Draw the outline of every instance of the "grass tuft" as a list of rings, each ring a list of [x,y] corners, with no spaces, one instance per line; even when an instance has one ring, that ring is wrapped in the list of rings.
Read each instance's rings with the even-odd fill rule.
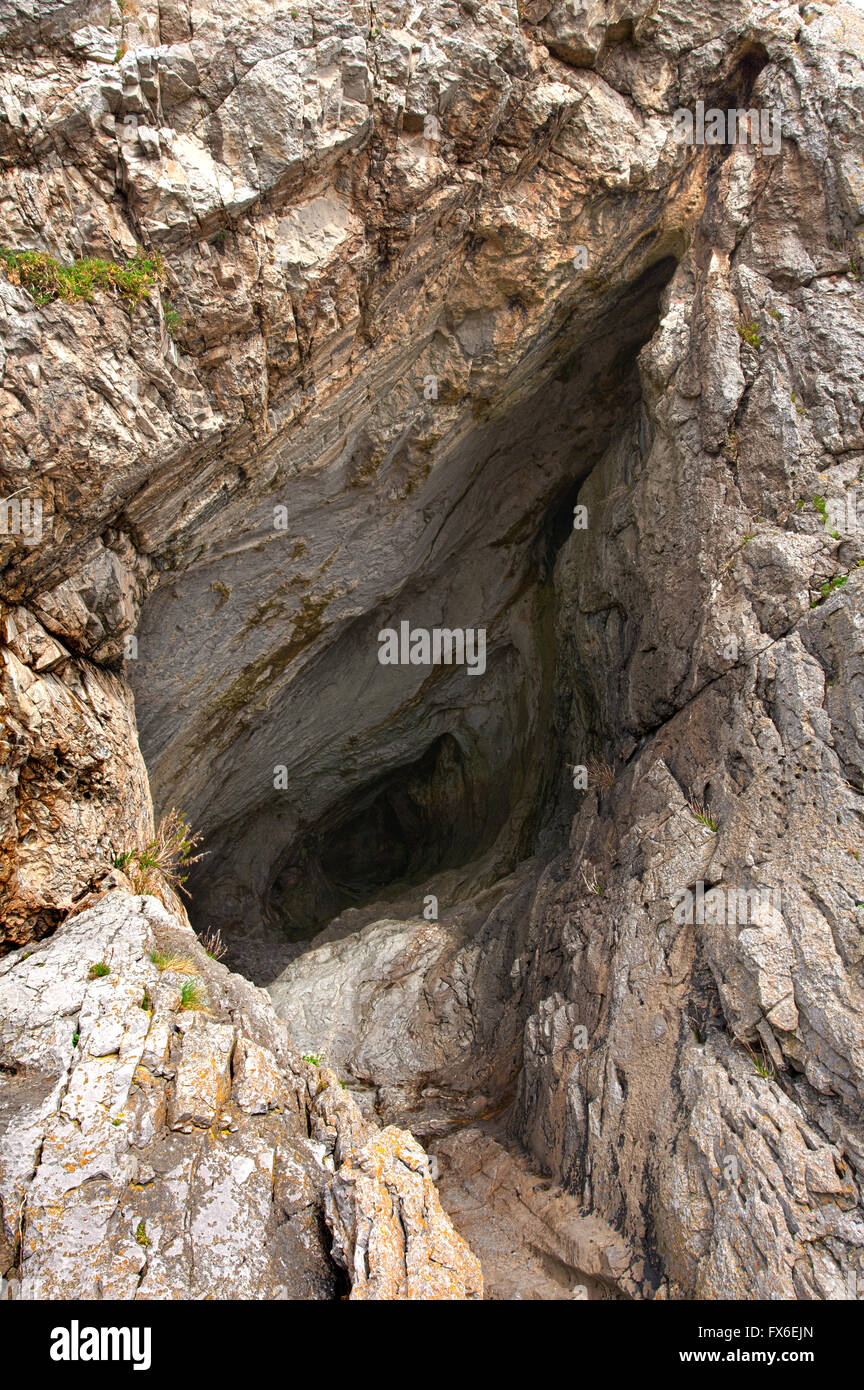
[[[713,833],[716,834],[718,830],[718,823],[709,813],[704,800],[697,799],[695,795],[691,795],[687,805],[698,821]]]
[[[165,282],[165,268],[162,256],[158,253],[146,254],[141,250],[126,264],[89,256],[65,266],[45,252],[31,250],[15,251],[0,246],[0,266],[10,282],[27,290],[37,304],[44,305],[56,300],[92,302],[97,290],[114,295],[131,311],[147,296],[151,289]]]
[[[197,1010],[204,1009],[206,1005],[206,997],[202,981],[196,977],[192,977],[185,980],[181,988],[181,1010]]]
[[[158,895],[158,889],[162,880],[166,881],[172,890],[185,892],[184,885],[188,876],[180,871],[203,858],[201,853],[193,854],[193,850],[200,840],[200,835],[192,834],[184,816],[172,808],[160,821],[154,836],[143,848],[125,851],[114,857],[114,867],[123,871],[130,879],[136,893]]]

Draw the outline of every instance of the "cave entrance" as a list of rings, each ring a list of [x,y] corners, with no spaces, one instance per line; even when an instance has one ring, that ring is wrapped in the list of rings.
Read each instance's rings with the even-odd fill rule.
[[[208,555],[157,588],[142,614],[141,641],[152,654],[135,692],[142,742],[158,805],[179,805],[204,833],[207,856],[189,875],[195,926],[223,930],[234,967],[265,983],[347,908],[372,913],[385,903],[396,917],[422,912],[422,886],[452,870],[442,895],[483,889],[563,834],[571,804],[561,738],[571,707],[558,689],[555,566],[582,485],[616,439],[643,449],[638,353],[657,327],[661,297],[677,263],[669,250],[633,279],[575,299],[523,367],[527,376],[491,406],[466,399],[466,418],[402,504],[396,462],[374,489],[341,489],[338,505],[311,468],[290,494],[297,529],[320,554],[290,556],[288,571],[275,566],[273,547],[233,537],[230,556]],[[488,628],[486,669],[480,681],[457,664],[451,669],[380,665],[378,633],[406,619],[424,629]],[[192,665],[164,635],[192,629],[197,647]],[[267,622],[259,621],[260,596],[281,595]],[[208,698],[189,694],[200,674]],[[321,596],[319,570],[333,594]]]
[[[459,741],[449,733],[437,738],[419,759],[380,776],[333,808],[321,822],[298,839],[274,876],[269,895],[269,911],[290,940],[306,940],[347,907],[361,907],[383,896],[393,897],[445,869],[458,867],[483,853],[495,838],[506,816],[507,806],[501,802],[495,807],[478,786]]]

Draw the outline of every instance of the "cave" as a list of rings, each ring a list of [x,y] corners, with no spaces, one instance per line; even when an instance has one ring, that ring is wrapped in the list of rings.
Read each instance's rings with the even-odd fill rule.
[[[567,803],[566,755],[556,725],[555,561],[573,528],[576,500],[596,461],[640,419],[637,355],[656,327],[661,296],[675,269],[675,257],[661,254],[628,284],[600,294],[589,315],[563,310],[530,389],[506,383],[490,420],[471,424],[441,461],[429,499],[416,498],[430,536],[417,567],[400,573],[399,554],[388,554],[391,594],[348,618],[309,622],[312,599],[260,601],[261,565],[271,566],[272,550],[257,519],[248,542],[164,578],[143,607],[138,640],[152,654],[134,690],[142,745],[158,810],[181,804],[204,834],[202,859],[189,873],[190,913],[198,930],[221,930],[231,962],[267,985],[291,957],[342,912],[378,903],[421,901],[443,873],[475,864],[477,885],[495,883],[543,845],[548,852],[560,834]],[[480,680],[458,665],[382,667],[377,660],[377,634],[408,618],[424,627],[487,629],[487,669]],[[194,701],[179,689],[176,655],[180,641],[208,656]],[[354,593],[364,590],[363,544],[349,558]],[[262,510],[266,518],[286,500],[276,493]],[[345,449],[353,475],[357,458],[351,435]],[[209,669],[225,672],[218,687]],[[341,543],[350,552],[353,531]]]
[[[286,861],[279,863],[270,889],[271,915],[290,938],[307,939],[347,907],[361,907],[384,896],[397,896],[443,869],[460,866],[486,851],[506,817],[506,803],[484,808],[480,796],[482,789],[473,787],[457,740],[448,733],[436,740],[421,758],[407,766],[388,771],[334,808],[293,847]]]
[[[860,4],[606,5],[569,0],[241,6],[181,0],[11,0],[0,13],[0,941],[0,1299],[161,1301],[184,1312],[243,1301],[264,1337],[272,1305],[305,1301],[595,1301],[625,1327],[631,1302],[656,1303],[701,1338],[704,1301],[739,1301],[800,1332],[798,1303],[861,1297],[864,1218],[864,947],[862,938],[864,326]]]

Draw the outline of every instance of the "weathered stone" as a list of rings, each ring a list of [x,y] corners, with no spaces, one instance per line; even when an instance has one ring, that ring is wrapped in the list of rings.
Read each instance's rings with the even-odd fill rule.
[[[390,1126],[358,1149],[339,1167],[326,1193],[326,1210],[334,1235],[334,1257],[348,1270],[352,1280],[352,1300],[430,1299],[443,1300],[483,1298],[480,1265],[464,1241],[455,1233],[443,1212],[429,1173],[428,1159],[410,1134]]]
[[[8,954],[0,965],[0,1205],[3,1221],[3,1274],[14,1280],[22,1298],[332,1298],[339,1278],[322,1236],[325,1196],[335,1167],[323,1143],[307,1139],[307,1129],[329,1128],[343,1168],[385,1136],[363,1122],[352,1099],[330,1078],[300,1060],[259,990],[210,961],[188,927],[152,898],[110,893],[91,910],[75,915],[36,950]],[[440,1297],[442,1253],[452,1252],[451,1296],[470,1296],[472,1256],[450,1227],[425,1173],[426,1155],[404,1134],[390,1165],[410,1163],[424,1172],[418,1197],[400,1171],[398,1192],[407,1215],[422,1208],[434,1217],[434,1227],[402,1252],[404,1267],[386,1266],[394,1297]],[[181,950],[197,969],[209,1001],[206,1012],[185,1010],[180,991],[160,992],[157,963]],[[376,1192],[355,1193],[354,1216],[364,1231],[378,1222]],[[232,1051],[236,1060],[233,1098],[229,1092]],[[94,977],[93,964],[107,967],[107,973]],[[346,1236],[339,1216],[339,1252]]]

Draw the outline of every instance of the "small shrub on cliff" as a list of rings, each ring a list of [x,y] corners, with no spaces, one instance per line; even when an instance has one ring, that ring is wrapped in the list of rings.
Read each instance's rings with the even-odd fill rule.
[[[166,329],[172,339],[176,341],[177,337],[183,326],[183,319],[180,313],[175,309],[170,300],[166,299],[163,303],[163,316]]]
[[[27,290],[38,304],[43,305],[55,300],[92,302],[96,290],[115,294],[130,310],[141,302],[153,286],[163,284],[165,277],[164,261],[159,253],[146,254],[142,251],[124,264],[99,258],[84,258],[65,266],[47,253],[33,250],[15,251],[0,247],[0,265],[10,282]]]
[[[165,881],[175,891],[187,891],[182,887],[188,876],[180,871],[201,859],[203,854],[192,854],[201,837],[192,833],[184,817],[172,808],[160,821],[154,836],[142,849],[126,851],[114,857],[114,866],[128,875],[136,893],[157,895],[161,881]]]
[[[821,598],[811,600],[810,607],[813,608],[817,606],[834,592],[845,585],[848,579],[848,575],[836,575],[821,585],[819,590]]]
[[[753,348],[758,349],[761,345],[761,338],[758,329],[758,324],[754,322],[742,322],[737,325],[737,331],[742,340]]]
[[[91,966],[87,976],[91,980],[107,976],[110,972],[109,967],[102,961]]]
[[[220,930],[214,930],[211,926],[206,932],[199,936],[199,940],[207,955],[212,959],[218,961],[226,955],[227,947],[222,938]]]

